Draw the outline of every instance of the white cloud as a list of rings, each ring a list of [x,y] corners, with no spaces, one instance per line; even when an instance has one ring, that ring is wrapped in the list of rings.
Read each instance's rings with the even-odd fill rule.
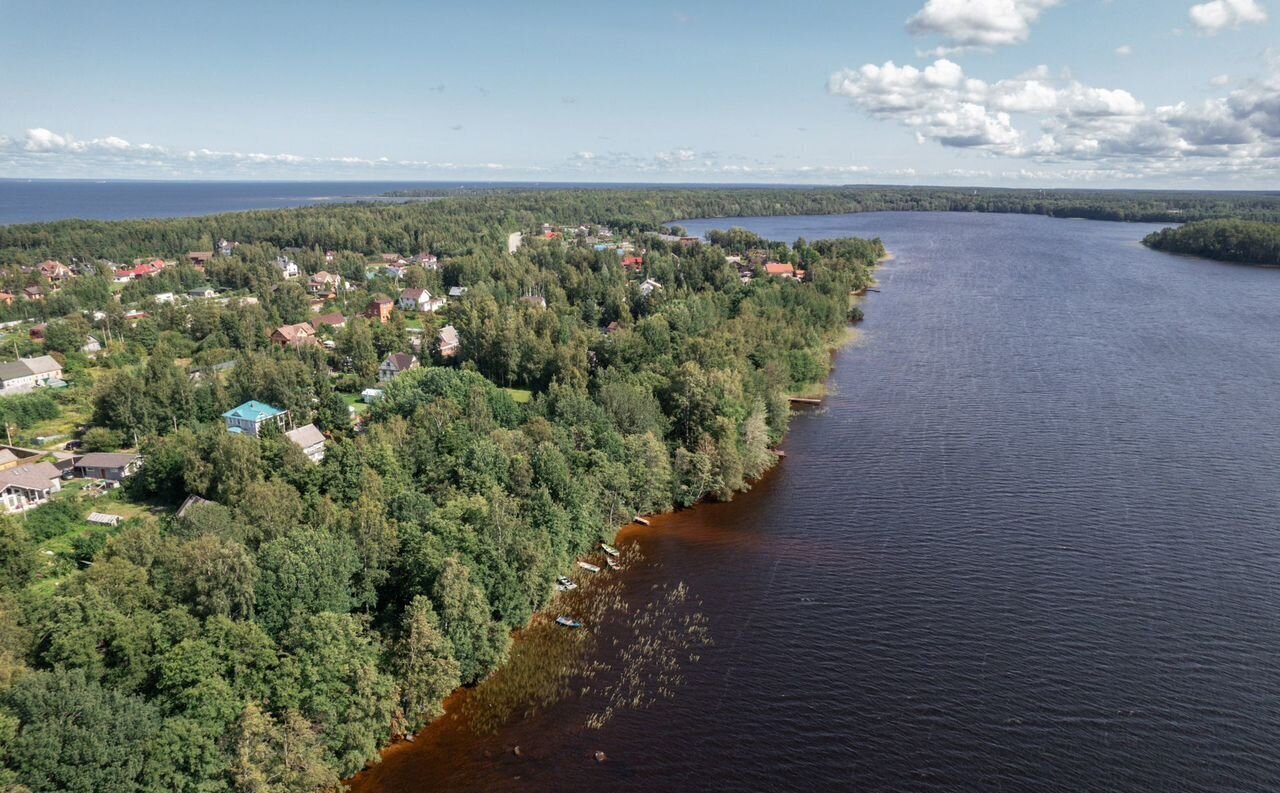
[[[1182,103],[1150,108],[1127,90],[1085,85],[1065,72],[1055,78],[1044,65],[1019,76],[990,83],[966,76],[959,66],[943,58],[924,68],[890,62],[838,72],[830,77],[829,92],[845,98],[872,117],[898,122],[919,140],[1000,157],[1025,158],[1058,165],[1075,161],[1105,172],[1165,174],[1215,173],[1280,175],[1280,56],[1268,55],[1266,76],[1221,97],[1196,105]]]
[[[485,173],[507,167],[497,163],[466,164],[352,156],[316,157],[282,153],[220,151],[207,148],[173,149],[147,143],[133,143],[116,135],[82,140],[68,133],[58,133],[42,127],[27,129],[20,139],[0,135],[0,176],[49,177],[65,176],[120,177],[278,177],[310,178],[342,176],[378,176]],[[541,171],[536,166],[518,170]]]
[[[1133,54],[1133,49],[1131,45],[1126,44],[1118,47],[1114,50],[1115,54],[1122,57],[1126,57]]]
[[[1255,0],[1212,0],[1208,2],[1192,6],[1189,11],[1190,20],[1195,27],[1212,35],[1227,28],[1236,28],[1244,24],[1253,24],[1265,22],[1267,18],[1266,10]]]
[[[1029,37],[1030,27],[1045,10],[1060,4],[1064,0],[927,0],[925,6],[907,21],[907,30],[916,35],[936,34],[963,48],[1000,46],[1021,43]],[[943,49],[938,54],[945,54],[949,50]]]
[[[1212,86],[1219,87],[1225,86],[1229,84],[1231,80],[1230,76],[1226,74],[1222,74],[1211,78],[1209,82]]]

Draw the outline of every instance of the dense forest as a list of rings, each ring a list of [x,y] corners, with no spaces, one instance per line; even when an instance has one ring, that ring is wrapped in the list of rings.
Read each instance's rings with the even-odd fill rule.
[[[413,733],[440,713],[445,694],[483,678],[505,659],[511,633],[550,601],[555,577],[633,516],[733,496],[766,470],[789,421],[787,395],[826,377],[830,350],[850,318],[850,294],[870,284],[870,268],[885,252],[878,239],[772,244],[739,232],[720,245],[678,242],[646,232],[675,217],[761,207],[712,193],[580,191],[473,196],[405,205],[360,205],[118,223],[69,222],[0,228],[0,260],[16,265],[53,257],[84,262],[210,250],[221,236],[241,244],[201,272],[181,263],[148,282],[130,282],[115,302],[105,270],[88,272],[37,308],[50,317],[44,345],[65,360],[70,389],[89,392],[87,448],[140,448],[146,463],[124,486],[135,516],[117,528],[83,531],[88,504],[74,494],[0,522],[0,790],[253,792],[326,790],[365,765],[396,735]],[[404,316],[380,325],[355,316],[324,345],[283,348],[267,341],[272,326],[310,317],[306,292],[271,266],[289,248],[305,274],[329,267],[351,277],[352,290],[326,309],[358,313],[368,297],[403,284],[469,288],[439,316],[411,317],[426,340],[446,320],[457,328],[462,345],[454,358],[414,344]],[[248,398],[286,408],[292,424],[316,423],[328,436],[325,460],[316,465],[269,424],[259,439],[227,432],[219,415]],[[612,226],[614,239],[634,239],[640,272],[582,238],[532,239],[514,254],[506,253],[506,234],[545,222]],[[384,355],[415,350],[425,365],[393,379],[355,428],[342,394],[370,384]],[[367,254],[429,251],[441,257],[439,269],[411,268],[398,283],[370,272]],[[207,282],[242,298],[153,304],[148,295]],[[739,250],[756,263],[775,258],[803,269],[803,278],[769,278],[726,256]],[[67,407],[43,394],[4,406],[18,421]],[[104,354],[89,361],[75,347],[89,329],[106,339]],[[146,317],[126,321],[119,302],[147,305]],[[65,548],[39,551],[70,528]],[[662,285],[644,292],[640,278]]]
[[[91,261],[100,258],[119,260],[190,250],[209,250],[218,238],[288,247],[348,250],[361,253],[429,249],[443,255],[459,256],[485,249],[502,250],[507,232],[530,228],[534,223],[575,224],[589,220],[625,231],[656,230],[666,223],[691,218],[845,213],[888,210],[1005,212],[1121,221],[1184,222],[1225,217],[1280,222],[1280,194],[1233,192],[1092,191],[859,187],[855,188],[579,189],[558,192],[515,189],[405,192],[409,195],[449,195],[451,200],[393,204],[331,205],[292,210],[254,211],[194,218],[116,222],[70,221],[0,227],[0,262],[33,264],[44,259]]]
[[[1280,266],[1280,223],[1240,220],[1200,220],[1175,228],[1167,228],[1146,236],[1142,243],[1152,248],[1168,252],[1190,254],[1218,260],[1276,266]]]

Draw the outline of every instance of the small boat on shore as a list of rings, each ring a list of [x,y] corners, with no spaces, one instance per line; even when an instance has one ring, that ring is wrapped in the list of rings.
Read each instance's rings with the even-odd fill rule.
[[[617,557],[620,555],[620,551],[615,547],[602,541],[599,546],[611,557]]]
[[[608,567],[612,570],[620,570],[621,566],[613,557],[609,556],[605,560]]]
[[[558,616],[555,621],[558,625],[565,627],[574,629],[583,627],[580,621],[564,616]]]
[[[647,519],[641,516],[635,516],[634,521],[635,522],[641,525],[650,526],[651,522]]]
[[[579,567],[590,572],[594,573],[598,573],[602,569],[598,566],[584,561],[578,561],[577,564]]]
[[[561,576],[557,578],[556,586],[557,590],[563,592],[575,590],[578,585],[566,576]]]

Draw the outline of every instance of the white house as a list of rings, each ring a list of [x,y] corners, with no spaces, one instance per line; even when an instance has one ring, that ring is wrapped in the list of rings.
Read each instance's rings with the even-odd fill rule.
[[[53,357],[45,355],[32,358],[21,358],[16,361],[0,363],[0,396],[26,393],[39,386],[47,385],[49,380],[62,380],[62,366]]]
[[[362,401],[368,404],[373,403],[384,396],[384,392],[382,389],[374,388],[364,388],[361,393]]]
[[[448,295],[451,298],[459,298],[467,294],[468,290],[468,287],[462,286],[455,286],[449,288]]]
[[[296,263],[290,258],[286,256],[281,256],[276,259],[275,265],[276,269],[280,271],[282,276],[287,280],[297,278],[300,272]]]
[[[398,307],[403,311],[426,312],[433,312],[438,310],[446,304],[446,299],[442,297],[433,297],[428,290],[420,288],[407,288],[401,291],[398,300]]]
[[[318,428],[313,424],[308,424],[285,433],[286,438],[298,446],[311,461],[318,463],[324,460],[325,452],[325,438]]]
[[[654,292],[662,289],[663,288],[661,284],[652,278],[649,278],[640,284],[639,291],[642,296],[648,297]]]

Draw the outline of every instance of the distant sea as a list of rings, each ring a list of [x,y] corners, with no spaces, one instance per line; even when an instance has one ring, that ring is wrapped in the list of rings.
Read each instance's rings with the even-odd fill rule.
[[[385,197],[390,191],[525,188],[637,188],[651,186],[642,184],[493,182],[321,181],[195,181],[39,180],[0,179],[0,226],[68,219],[112,220],[193,216],[262,209],[271,209],[327,203],[377,200],[401,202],[414,199]],[[667,184],[662,186],[704,186]]]

